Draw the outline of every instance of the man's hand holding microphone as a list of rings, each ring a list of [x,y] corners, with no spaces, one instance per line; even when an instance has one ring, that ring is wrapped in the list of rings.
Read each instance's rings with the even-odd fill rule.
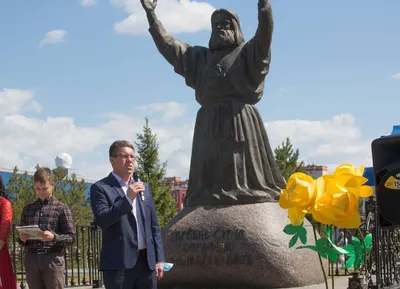
[[[140,193],[144,191],[145,189],[144,184],[141,182],[136,182],[132,184],[131,184],[128,186],[127,195],[132,201],[132,203],[135,199],[138,193]]]

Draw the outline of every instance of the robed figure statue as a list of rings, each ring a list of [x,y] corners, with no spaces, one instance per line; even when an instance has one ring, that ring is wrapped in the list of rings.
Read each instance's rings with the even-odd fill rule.
[[[170,36],[155,15],[156,1],[148,0],[140,0],[146,12],[150,27],[149,30],[159,51],[174,68],[175,72],[183,77],[187,85],[195,90],[196,100],[201,106],[197,114],[194,132],[188,189],[185,199],[185,206],[210,205],[228,205],[267,202],[276,202],[279,197],[280,189],[285,186],[285,182],[276,164],[262,119],[255,105],[262,98],[265,78],[269,70],[271,55],[271,43],[273,28],[273,20],[271,6],[269,0],[258,0],[258,26],[255,36],[245,43],[238,16],[234,12],[224,9],[216,10],[211,17],[212,33],[208,48],[186,44]]]

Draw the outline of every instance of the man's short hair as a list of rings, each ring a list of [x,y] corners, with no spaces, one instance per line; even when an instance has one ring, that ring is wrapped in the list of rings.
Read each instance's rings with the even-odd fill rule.
[[[53,182],[53,175],[52,170],[47,167],[38,167],[33,177],[34,183],[39,183],[43,184],[47,182],[48,181],[51,185]]]
[[[124,140],[118,140],[114,142],[113,142],[109,149],[109,157],[115,157],[117,152],[119,148],[127,147],[133,149],[134,151],[134,148],[132,144],[128,141]]]

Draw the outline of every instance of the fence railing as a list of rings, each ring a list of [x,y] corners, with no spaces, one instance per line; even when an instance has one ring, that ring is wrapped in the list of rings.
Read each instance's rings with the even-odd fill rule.
[[[329,261],[329,271],[328,271],[330,276],[349,276],[355,271],[354,268],[345,269],[346,261],[350,258],[346,255],[343,255],[339,256],[338,254],[337,258],[337,262],[333,263],[334,262]],[[337,232],[335,233],[332,240],[335,244],[336,243],[338,235],[338,229],[343,230],[346,243],[347,244],[352,244],[352,240],[351,237],[357,235],[355,230],[350,230],[341,228],[333,227],[333,231]]]
[[[368,233],[372,233],[373,238],[372,245],[372,249],[367,259],[367,264],[365,264],[367,270],[368,288],[372,289],[387,288],[394,286],[400,287],[400,229],[387,229],[381,228],[379,221],[379,217],[374,196],[370,197],[365,204],[365,219],[360,228],[360,230],[364,236]],[[91,286],[94,288],[101,288],[103,283],[102,276],[98,268],[100,258],[101,238],[101,230],[94,226],[77,226],[75,229],[76,239],[75,243],[66,247],[64,253],[66,264],[66,287],[79,286]],[[17,279],[21,289],[26,289],[26,284],[25,270],[23,262],[24,254],[24,249],[17,241],[17,232],[14,226],[11,232],[9,240],[9,247],[12,257],[15,275]],[[342,268],[341,263],[330,264],[329,275],[346,275],[350,274],[355,270]],[[351,242],[351,236],[357,234],[356,230],[345,230],[347,239]]]
[[[76,238],[74,244],[67,246],[64,250],[65,264],[66,287],[81,286],[91,286],[94,288],[98,288],[102,287],[102,274],[100,273],[98,268],[100,256],[101,242],[101,230],[94,226],[77,226],[75,229]],[[13,261],[14,272],[18,284],[21,289],[26,289],[26,274],[24,266],[24,247],[17,243],[18,233],[14,225],[10,233],[9,244],[10,253]]]
[[[368,289],[393,288],[400,288],[400,230],[396,228],[382,227],[380,223],[381,222],[375,199],[372,195],[365,204],[365,214],[366,218],[360,227],[360,230],[364,236],[370,232],[372,235],[372,250],[367,256],[366,264],[364,264],[367,274]],[[347,275],[351,274],[353,270],[349,269],[350,270],[341,269],[339,263],[330,264],[330,275]],[[345,230],[345,234],[350,244],[351,241],[351,236],[356,236],[357,232],[353,230]]]

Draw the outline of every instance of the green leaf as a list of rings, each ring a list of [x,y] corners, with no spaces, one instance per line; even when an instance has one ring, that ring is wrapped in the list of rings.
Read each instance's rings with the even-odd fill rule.
[[[328,259],[329,255],[328,257],[328,253],[324,252],[317,252],[320,254],[321,258]]]
[[[328,238],[328,241],[336,253],[341,255],[349,253],[343,248],[339,247],[334,244],[330,238]]]
[[[342,248],[347,251],[346,255],[350,257],[355,257],[355,247],[353,245],[349,244],[346,245]]]
[[[358,258],[355,259],[354,263],[354,267],[355,269],[359,269],[359,268],[363,262],[364,261],[361,257],[360,259],[361,255],[361,253],[358,257]]]
[[[355,259],[356,258],[352,257],[350,258],[346,261],[345,268],[346,269],[347,269],[353,266],[355,261]]]
[[[353,236],[352,235],[352,240],[353,244],[355,247],[360,246],[361,246],[361,242],[357,237]]]
[[[293,247],[297,242],[298,240],[298,234],[294,234],[289,243],[289,248]]]
[[[365,245],[367,249],[368,254],[371,251],[372,247],[372,234],[367,234],[364,239]]]
[[[321,238],[317,240],[316,243],[316,247],[318,248],[322,248],[326,247],[327,243],[328,245],[328,240],[325,238]]]
[[[291,224],[285,226],[285,229],[284,227],[283,232],[289,235],[291,235],[298,234],[302,229],[306,230],[305,229],[303,226],[304,222],[303,224],[302,222],[300,226],[295,226]]]
[[[327,253],[322,251],[322,252],[315,246],[311,245],[308,245],[304,246],[300,246],[295,249],[310,249],[320,254],[321,258],[327,259],[328,258],[328,254]]]
[[[337,252],[336,254],[335,250],[329,250],[328,256],[332,263],[337,263]]]
[[[289,235],[293,235],[298,233],[299,229],[299,227],[302,227],[300,226],[293,226],[292,224],[288,224],[288,226],[287,224],[283,230],[283,232]]]
[[[304,245],[307,244],[307,231],[303,226],[300,231],[299,229],[298,235],[301,241]]]
[[[332,245],[333,250],[338,254],[343,255],[347,255],[348,253],[348,251],[341,247],[335,246],[337,245]]]

